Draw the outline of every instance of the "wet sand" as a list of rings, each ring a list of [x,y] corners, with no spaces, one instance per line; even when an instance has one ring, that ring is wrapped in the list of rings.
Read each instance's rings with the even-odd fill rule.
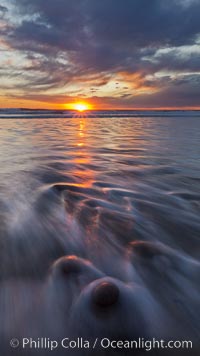
[[[1,120],[0,140],[1,146],[0,164],[2,168],[0,186],[0,297],[1,323],[0,332],[2,343],[1,350],[4,355],[48,355],[52,353],[59,356],[63,354],[93,355],[94,349],[75,348],[68,351],[62,347],[51,352],[47,347],[39,350],[19,347],[13,350],[8,341],[14,337],[20,340],[24,338],[58,340],[68,337],[72,340],[82,339],[91,342],[96,339],[125,340],[129,341],[138,339],[193,340],[193,350],[152,350],[151,355],[197,354],[200,343],[200,317],[198,312],[200,305],[200,264],[199,260],[200,250],[200,163],[200,123],[198,118],[179,117],[159,118],[82,118],[67,119],[19,119]],[[146,350],[103,350],[98,344],[94,355],[106,355],[147,354]]]

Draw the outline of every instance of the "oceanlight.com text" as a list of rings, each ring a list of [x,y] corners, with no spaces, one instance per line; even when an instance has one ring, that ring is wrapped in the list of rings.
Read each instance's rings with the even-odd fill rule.
[[[166,340],[168,341],[162,339],[158,340],[154,338],[150,340],[147,340],[143,338],[139,338],[136,340],[112,340],[108,338],[96,338],[93,340],[87,340],[83,338],[71,339],[67,337],[60,340],[53,340],[49,338],[40,338],[36,339],[30,338],[23,338],[21,340],[14,338],[10,341],[10,345],[12,348],[33,349],[39,350],[44,349],[53,351],[53,350],[61,348],[66,349],[115,349],[117,350],[122,349],[126,350],[131,349],[141,349],[146,351],[150,351],[153,349],[192,349],[193,345],[191,340]]]

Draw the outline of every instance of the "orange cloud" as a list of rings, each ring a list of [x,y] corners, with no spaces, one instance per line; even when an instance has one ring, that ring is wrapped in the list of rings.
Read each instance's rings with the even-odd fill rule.
[[[128,85],[128,87],[134,90],[134,95],[135,95],[143,93],[151,94],[156,92],[160,89],[155,86],[156,85],[149,84],[145,77],[143,73],[141,72],[132,73],[123,71],[118,73],[117,77],[119,81],[123,81],[123,83]]]

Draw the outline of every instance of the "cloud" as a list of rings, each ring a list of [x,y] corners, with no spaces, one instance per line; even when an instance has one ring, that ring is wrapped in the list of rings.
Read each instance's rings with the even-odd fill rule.
[[[7,7],[0,5],[0,18],[2,18],[8,10]]]
[[[122,50],[126,58],[137,50],[146,47],[154,47],[178,45],[192,43],[195,37],[200,31],[199,17],[200,7],[200,3],[191,1],[186,8],[184,5],[185,1],[170,0],[170,4],[164,0],[125,0],[103,0],[99,1],[89,0],[70,0],[66,1],[62,0],[44,2],[43,0],[21,0],[20,2],[16,1],[16,5],[18,10],[22,16],[32,15],[33,20],[29,20],[23,21],[16,29],[14,33],[16,40],[23,40],[37,42],[41,44],[45,42],[47,46],[64,50],[74,50],[87,51],[88,47],[99,54],[101,48],[104,50],[101,57],[103,57],[105,51],[109,48],[120,54]]]
[[[140,101],[138,94],[145,104],[155,99],[168,102],[166,95],[174,102],[174,96],[184,95],[188,91],[194,95],[199,88],[198,72],[200,72],[199,48],[200,28],[199,16],[200,10],[200,2],[196,0],[172,0],[168,2],[164,0],[103,0],[99,1],[89,0],[47,0],[12,0],[12,4],[15,8],[15,16],[10,16],[0,35],[2,39],[12,50],[16,55],[23,54],[24,62],[20,68],[12,69],[13,76],[20,72],[22,79],[19,84],[15,84],[15,88],[19,90],[21,95],[29,88],[34,92],[38,91],[45,95],[49,95],[48,91],[56,90],[62,92],[87,94],[92,86],[100,90],[89,91],[91,95],[104,97],[102,90],[107,90],[107,84],[115,80],[120,73],[125,73],[123,77],[123,86],[131,89],[130,93],[121,92],[118,96],[110,84],[110,96],[127,98],[133,102]],[[0,5],[0,13],[5,14],[8,9]],[[184,75],[191,79],[186,85]],[[182,75],[182,79],[176,77],[178,73]],[[188,95],[188,101],[192,102],[190,95]],[[84,86],[84,78],[88,79]],[[141,80],[134,81],[139,76]]]

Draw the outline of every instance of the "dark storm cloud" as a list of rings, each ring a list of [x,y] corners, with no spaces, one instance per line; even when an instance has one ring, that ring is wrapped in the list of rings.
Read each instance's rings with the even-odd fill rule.
[[[186,44],[192,41],[194,36],[200,31],[199,19],[200,5],[199,1],[191,1],[189,6],[184,6],[185,0],[173,0],[169,1],[163,0],[103,0],[99,1],[93,0],[70,0],[66,1],[62,0],[50,0],[46,1],[40,0],[22,0],[16,4],[23,14],[31,13],[37,14],[37,18],[47,24],[51,25],[52,32],[56,31],[65,36],[70,34],[76,43],[78,38],[80,42],[87,36],[104,43],[118,44],[122,47],[128,43],[135,47],[143,47],[151,45],[156,46],[167,44],[174,45]]]
[[[80,0],[72,1],[73,0],[65,1],[61,0],[57,1],[47,0],[49,1],[30,1],[22,0],[19,5],[16,1],[16,5],[18,12],[22,15],[30,15],[31,19],[35,14],[35,20],[26,20],[22,21],[21,25],[16,28],[13,33],[15,40],[19,39],[26,42],[28,39],[39,44],[45,44],[46,47],[50,47],[53,51],[54,48],[61,50],[76,50],[83,46],[86,40],[85,29],[86,18],[83,6],[84,4],[84,0]]]
[[[33,86],[39,84],[50,88],[63,85],[84,75],[90,76],[101,73],[103,82],[105,76],[120,72],[135,73],[139,72],[144,77],[149,74],[153,75],[159,71],[195,72],[200,70],[199,51],[190,54],[182,52],[182,46],[191,46],[197,41],[200,34],[200,1],[196,0],[78,0],[19,0],[11,0],[15,7],[15,13],[19,21],[13,24],[5,36],[9,45],[25,54],[29,58],[36,56],[31,65],[23,70],[23,75],[27,77],[27,72],[42,72],[38,79],[33,76],[28,83]],[[194,90],[200,87],[195,82],[195,76],[191,76],[190,91],[193,83]],[[161,49],[173,47],[169,52],[156,53]],[[170,87],[174,90],[174,84],[169,80],[164,85]],[[159,79],[155,84],[160,88]]]
[[[115,43],[121,46],[129,44],[133,47],[139,48],[149,46],[178,45],[188,43],[192,40],[195,34],[199,32],[200,27],[199,20],[200,2],[191,2],[191,6],[187,8],[183,6],[184,2],[173,0],[168,1],[164,0],[129,0],[123,1],[105,0],[99,1],[90,1],[91,24],[95,35],[100,39],[101,38],[109,42]]]
[[[135,50],[143,48],[189,44],[200,31],[200,24],[199,20],[200,8],[200,1],[191,1],[189,6],[184,6],[184,0],[172,0],[168,2],[164,0],[103,0],[99,1],[93,0],[56,0],[58,1],[50,0],[46,1],[42,0],[20,0],[16,5],[21,14],[35,16],[35,20],[23,21],[20,26],[15,29],[14,34],[16,40],[33,41],[51,47],[55,47],[62,50],[85,50],[86,54],[88,49],[97,51],[97,55],[104,59],[106,50],[108,53],[108,62],[110,55],[109,50],[119,54],[119,60],[121,62],[122,50],[127,60],[129,55],[132,56]],[[99,54],[101,49],[103,50],[102,55]]]

